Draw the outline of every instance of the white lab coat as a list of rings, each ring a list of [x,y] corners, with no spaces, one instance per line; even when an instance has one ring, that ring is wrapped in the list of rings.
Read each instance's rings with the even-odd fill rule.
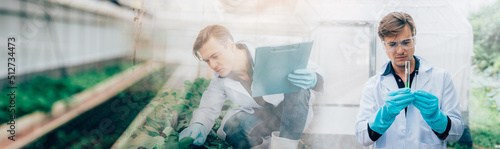
[[[435,67],[424,59],[417,57],[420,61],[419,72],[413,80],[411,88],[412,91],[423,90],[436,96],[439,100],[439,109],[451,119],[451,128],[445,141],[439,139],[430,128],[421,115],[419,110],[411,103],[407,110],[407,115],[405,118],[405,109],[396,117],[393,123],[381,137],[375,142],[375,148],[418,148],[433,149],[437,148],[442,149],[446,149],[446,141],[457,141],[461,136],[464,129],[460,111],[459,101],[450,75],[443,69]],[[360,103],[360,107],[357,118],[357,123],[355,129],[356,136],[359,142],[366,146],[370,145],[374,143],[369,137],[367,127],[368,119],[373,115],[385,104],[385,100],[384,96],[389,92],[399,88],[392,73],[384,76],[382,76],[388,64],[387,62],[382,68],[378,70],[376,75],[370,78],[363,91]]]
[[[202,123],[209,131],[213,126],[215,121],[219,116],[221,112],[221,109],[226,99],[229,99],[233,103],[240,106],[229,111],[228,111],[223,119],[220,127],[217,132],[219,138],[225,139],[226,135],[223,129],[226,122],[229,118],[238,112],[243,111],[251,114],[254,112],[253,108],[261,108],[261,106],[255,102],[251,96],[241,84],[241,83],[230,78],[219,78],[219,74],[215,73],[207,89],[203,94],[199,106],[199,108],[194,111],[191,123]],[[276,94],[272,95],[267,95],[262,98],[267,102],[275,106],[282,102],[284,98],[284,94]],[[309,110],[306,125],[306,129],[313,116],[312,104],[314,100],[314,95],[312,91],[309,102]],[[242,41],[240,43],[245,44],[248,48],[252,58],[255,62],[255,50],[256,46],[248,42]],[[324,78],[322,70],[313,62],[309,61],[307,67],[314,70]]]

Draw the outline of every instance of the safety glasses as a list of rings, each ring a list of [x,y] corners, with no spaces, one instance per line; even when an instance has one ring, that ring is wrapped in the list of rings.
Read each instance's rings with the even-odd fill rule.
[[[400,45],[405,50],[407,50],[413,48],[415,45],[415,37],[417,36],[412,36],[414,37],[404,39],[397,41],[382,41],[382,42],[385,47],[386,51],[393,51]]]

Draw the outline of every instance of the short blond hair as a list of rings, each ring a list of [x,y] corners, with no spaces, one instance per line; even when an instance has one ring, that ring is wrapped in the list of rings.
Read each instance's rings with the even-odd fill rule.
[[[396,36],[399,32],[401,32],[406,25],[408,25],[411,31],[413,37],[414,36],[416,35],[416,29],[415,24],[412,17],[408,14],[403,12],[390,12],[392,13],[387,14],[380,22],[378,29],[378,34],[381,40],[384,40],[385,37],[392,37]]]
[[[233,41],[233,38],[229,31],[226,27],[219,25],[209,25],[200,31],[194,43],[193,48],[193,54],[197,59],[202,60],[201,56],[199,53],[200,48],[212,37],[213,37],[219,41],[222,45],[226,46],[228,40]]]

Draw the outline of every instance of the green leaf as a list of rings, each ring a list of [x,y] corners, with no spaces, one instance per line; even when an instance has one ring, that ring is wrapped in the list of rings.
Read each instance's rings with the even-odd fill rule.
[[[163,137],[159,136],[153,137],[145,134],[141,134],[132,140],[128,143],[130,145],[126,148],[135,148],[142,147],[150,149],[156,146],[160,146],[165,143],[164,142],[165,139]]]
[[[159,136],[160,135],[158,130],[155,129],[155,128],[148,126],[144,126],[145,128],[148,132],[148,134],[152,136],[152,137]]]
[[[173,105],[173,109],[179,113],[180,113],[185,109],[185,105],[182,103],[180,103],[178,104],[174,106]]]
[[[167,136],[169,136],[173,131],[174,133],[174,129],[171,127],[167,127],[161,132],[164,134]]]
[[[164,144],[163,144],[161,148],[164,149],[178,149],[179,148],[177,143],[175,142],[168,141]]]
[[[164,92],[161,96],[162,97],[168,96],[170,94],[168,92]]]
[[[152,127],[157,130],[161,129],[161,127],[156,121],[152,119],[148,116],[146,118],[146,125]]]
[[[190,137],[185,137],[183,138],[179,141],[178,146],[180,149],[184,149],[190,146],[194,141],[194,139]]]

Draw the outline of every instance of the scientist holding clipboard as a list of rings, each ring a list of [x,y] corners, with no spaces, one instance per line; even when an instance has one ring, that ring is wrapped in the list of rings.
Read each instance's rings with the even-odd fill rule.
[[[194,111],[190,126],[185,129],[180,133],[179,138],[188,137],[193,137],[195,145],[202,145],[214,123],[221,113],[221,109],[227,98],[240,107],[231,110],[226,114],[217,133],[220,138],[225,140],[234,147],[239,148],[297,148],[298,144],[303,132],[313,117],[311,105],[314,98],[311,90],[318,91],[323,91],[323,77],[321,71],[318,66],[309,61],[306,69],[297,69],[282,78],[284,78],[299,89],[295,92],[268,95],[252,97],[252,88],[255,54],[256,47],[254,45],[244,41],[235,43],[228,29],[219,25],[211,25],[201,30],[194,44],[193,53],[195,57],[206,62],[215,73],[207,89],[203,94],[200,103],[199,108]],[[266,70],[271,72],[276,70]]]

